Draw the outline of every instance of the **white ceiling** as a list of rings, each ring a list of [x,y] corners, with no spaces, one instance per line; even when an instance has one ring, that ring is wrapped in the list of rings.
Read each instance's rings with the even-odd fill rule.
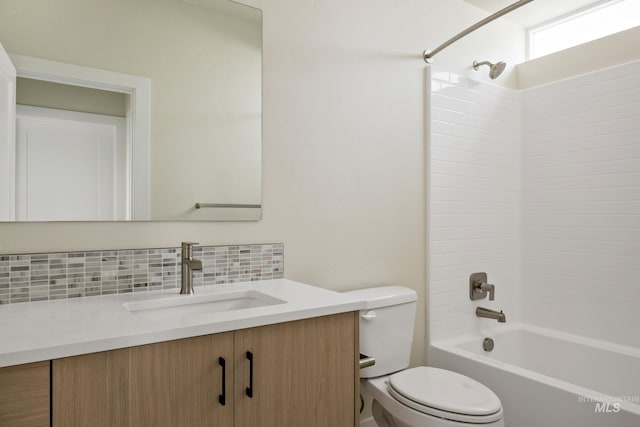
[[[506,15],[503,19],[507,19],[525,28],[541,23],[575,10],[600,1],[597,0],[535,0]],[[491,14],[515,2],[517,0],[464,0],[466,2],[481,8]]]

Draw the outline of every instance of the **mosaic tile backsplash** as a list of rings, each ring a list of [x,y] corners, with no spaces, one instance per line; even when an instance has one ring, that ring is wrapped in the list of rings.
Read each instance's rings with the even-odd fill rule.
[[[0,304],[137,292],[181,287],[181,248],[169,248],[51,253],[8,255],[0,255]],[[193,257],[202,261],[203,271],[194,271],[194,286],[284,278],[284,244],[261,244],[254,245],[220,246],[198,246],[193,249]]]

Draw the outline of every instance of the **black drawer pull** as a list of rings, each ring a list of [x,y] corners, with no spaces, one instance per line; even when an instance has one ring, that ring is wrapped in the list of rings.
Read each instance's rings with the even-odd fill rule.
[[[246,353],[246,358],[248,359],[249,363],[249,387],[247,387],[245,391],[247,396],[251,398],[253,397],[253,356],[252,352],[248,351]]]
[[[219,395],[219,403],[223,406],[227,405],[226,404],[226,363],[224,358],[223,357],[219,357],[219,365],[221,366],[222,370],[222,394]]]

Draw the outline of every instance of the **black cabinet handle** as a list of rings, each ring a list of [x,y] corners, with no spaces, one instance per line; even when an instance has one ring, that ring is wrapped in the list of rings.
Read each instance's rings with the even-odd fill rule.
[[[246,353],[246,358],[248,359],[249,363],[249,387],[247,387],[245,391],[247,396],[251,398],[253,397],[253,356],[252,352],[248,351]]]
[[[223,406],[225,406],[226,402],[226,363],[224,358],[223,357],[219,357],[219,365],[221,366],[222,370],[222,394],[219,395],[219,403]]]

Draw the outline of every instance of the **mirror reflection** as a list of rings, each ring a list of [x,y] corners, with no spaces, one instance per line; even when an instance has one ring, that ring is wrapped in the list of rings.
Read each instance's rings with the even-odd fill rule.
[[[225,0],[221,0],[0,0],[0,42],[17,66],[16,136],[13,147],[4,147],[14,158],[0,163],[0,172],[14,180],[0,188],[0,221],[171,220],[248,220],[260,218],[261,188],[261,11]],[[58,63],[84,67],[89,75],[128,76],[148,82],[149,102],[136,91],[92,83],[92,79],[68,79],[55,75]],[[145,125],[136,112],[148,102],[148,148],[144,149],[136,130]],[[31,58],[47,61],[47,73],[23,73],[20,65]]]

